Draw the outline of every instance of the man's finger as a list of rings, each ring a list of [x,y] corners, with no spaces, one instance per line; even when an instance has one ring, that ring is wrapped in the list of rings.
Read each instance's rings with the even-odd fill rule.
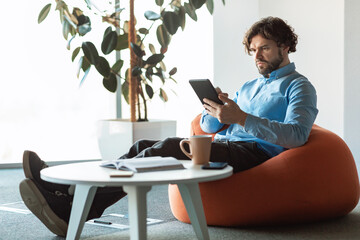
[[[218,87],[215,88],[215,89],[217,93],[218,94],[222,93],[221,89]]]
[[[218,96],[221,101],[225,103],[230,103],[232,100],[228,98],[225,94],[219,94],[219,96]]]
[[[216,107],[220,104],[218,104],[211,100],[206,98],[203,99],[204,102],[212,107]]]

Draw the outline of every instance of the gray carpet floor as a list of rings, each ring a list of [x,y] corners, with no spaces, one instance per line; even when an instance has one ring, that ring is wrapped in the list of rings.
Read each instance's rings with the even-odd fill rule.
[[[285,226],[254,228],[235,228],[209,227],[210,238],[213,240],[222,239],[257,239],[255,240],[269,239],[360,239],[360,207],[358,206],[348,215],[338,219],[308,224]],[[19,183],[24,177],[23,173],[21,169],[9,169],[0,171],[0,240],[13,240],[17,239],[36,240],[48,239],[57,240],[63,239],[52,234],[34,215],[30,213],[22,202],[18,188]],[[173,216],[170,210],[167,192],[167,186],[155,186],[148,194],[148,239],[152,240],[185,239],[189,240],[197,239],[191,225],[177,221]],[[129,231],[127,227],[127,197],[121,200],[106,210],[102,218],[105,221],[110,221],[113,223],[111,227],[97,224],[86,223],[80,239],[101,239],[105,240],[122,239],[129,239]]]

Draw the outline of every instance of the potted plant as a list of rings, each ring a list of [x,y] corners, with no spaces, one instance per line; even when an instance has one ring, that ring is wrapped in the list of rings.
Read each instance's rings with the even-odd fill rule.
[[[186,15],[196,21],[197,19],[196,10],[206,5],[212,15],[214,6],[213,0],[190,0],[186,2],[179,0],[168,0],[165,5],[164,0],[154,0],[160,12],[146,11],[143,16],[150,22],[148,27],[137,26],[134,12],[134,0],[129,0],[129,19],[123,19],[122,15],[125,9],[119,6],[120,0],[115,3],[109,2],[109,9],[101,9],[95,5],[95,1],[85,0],[87,15],[80,8],[75,6],[69,7],[64,0],[55,0],[56,5],[55,10],[59,12],[63,36],[68,41],[67,49],[72,51],[72,61],[78,60],[78,79],[82,73],[80,85],[84,82],[91,68],[95,68],[102,78],[103,86],[110,92],[121,91],[124,98],[130,106],[130,122],[148,122],[148,101],[157,95],[164,102],[168,101],[168,96],[164,86],[170,81],[177,82],[173,77],[178,68],[174,67],[168,72],[164,61],[172,36],[180,29],[185,30]],[[101,44],[95,44],[87,39],[87,35],[92,29],[91,23],[95,19],[100,19],[108,26],[104,32]],[[53,3],[49,3],[39,12],[38,23],[42,22],[48,15]],[[146,43],[148,34],[156,34],[158,44]],[[109,63],[108,56],[116,51],[120,51],[122,55],[118,55],[113,64]],[[81,45],[73,47],[72,42],[75,37],[83,38]],[[155,81],[160,82],[160,87],[154,90]],[[160,45],[157,51],[155,45]],[[127,56],[130,60],[125,62]],[[226,0],[222,0],[224,5]],[[133,139],[129,144],[137,139]]]

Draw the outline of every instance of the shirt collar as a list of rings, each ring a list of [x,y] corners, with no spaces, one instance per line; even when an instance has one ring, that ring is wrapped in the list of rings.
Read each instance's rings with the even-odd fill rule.
[[[294,72],[295,70],[295,65],[294,63],[290,63],[283,67],[273,71],[272,73],[271,71],[269,78],[266,78],[262,76],[262,80],[263,79],[267,81],[270,81],[278,79],[288,75]]]

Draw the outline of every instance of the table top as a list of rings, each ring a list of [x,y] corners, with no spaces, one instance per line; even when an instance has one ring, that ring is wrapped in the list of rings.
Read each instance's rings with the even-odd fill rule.
[[[110,177],[110,172],[114,171],[114,169],[107,168],[98,166],[101,161],[83,162],[79,163],[65,164],[46,168],[40,171],[41,178],[49,182],[74,185],[75,184],[82,184],[96,186],[112,186],[133,185],[150,186],[152,185],[185,183],[202,182],[217,180],[228,177],[232,175],[232,167],[230,166],[220,170],[204,170],[198,165],[192,165],[192,161],[181,160],[181,163],[184,165],[185,169],[175,170],[157,171],[141,173],[136,173],[131,177]]]

